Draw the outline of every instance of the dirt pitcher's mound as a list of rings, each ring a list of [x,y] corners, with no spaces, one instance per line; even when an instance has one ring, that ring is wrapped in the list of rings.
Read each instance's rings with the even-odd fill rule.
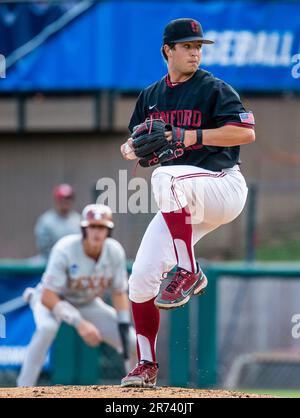
[[[248,394],[241,392],[235,392],[220,390],[213,390],[191,389],[168,387],[158,387],[154,389],[122,388],[119,386],[61,386],[56,386],[31,388],[0,388],[0,398],[259,398],[272,397],[267,395]]]

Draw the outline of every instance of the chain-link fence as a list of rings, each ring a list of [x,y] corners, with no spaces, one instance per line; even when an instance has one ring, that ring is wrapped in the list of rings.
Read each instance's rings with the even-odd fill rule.
[[[300,339],[296,331],[297,324],[294,320],[296,315],[300,312],[299,304],[300,290],[300,279],[277,278],[271,276],[266,278],[250,277],[246,278],[230,277],[223,278],[219,281],[218,290],[219,307],[218,314],[218,353],[219,361],[218,372],[220,384],[232,388],[258,387],[265,388],[282,388],[300,387]]]

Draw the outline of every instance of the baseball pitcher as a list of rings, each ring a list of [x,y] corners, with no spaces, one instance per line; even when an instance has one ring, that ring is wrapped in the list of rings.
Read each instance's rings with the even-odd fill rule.
[[[159,327],[159,309],[172,309],[185,305],[193,295],[201,294],[207,283],[207,279],[195,259],[194,246],[202,237],[224,224],[231,222],[240,214],[246,202],[247,188],[245,180],[240,170],[240,145],[252,143],[255,139],[253,114],[245,109],[236,90],[210,73],[199,68],[203,45],[214,43],[204,37],[200,23],[193,19],[184,18],[172,21],[165,27],[161,51],[168,67],[167,75],[141,92],[129,124],[131,136],[120,148],[125,159],[138,158],[142,167],[161,165],[152,173],[152,187],[159,211],[148,226],[137,253],[129,283],[129,297],[132,302],[132,310],[137,334],[139,363],[122,381],[122,386],[136,386],[151,387],[156,384],[158,369],[156,357],[156,343]],[[176,265],[177,269],[174,274],[168,274]],[[209,321],[209,317],[202,320]]]

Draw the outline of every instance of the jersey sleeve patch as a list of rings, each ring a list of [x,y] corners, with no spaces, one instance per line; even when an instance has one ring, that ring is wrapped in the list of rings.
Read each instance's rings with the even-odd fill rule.
[[[249,125],[254,125],[255,123],[254,116],[252,112],[247,112],[249,113],[239,113],[239,117],[242,123],[251,124]]]

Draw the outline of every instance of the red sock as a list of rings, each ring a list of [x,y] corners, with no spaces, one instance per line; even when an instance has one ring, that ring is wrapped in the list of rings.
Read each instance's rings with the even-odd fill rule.
[[[156,341],[160,323],[160,316],[159,309],[156,308],[154,304],[154,298],[146,302],[140,303],[132,302],[132,309],[135,326],[137,337],[137,348],[138,360],[145,360],[149,361],[156,362]]]
[[[194,273],[196,265],[194,254],[192,236],[192,229],[191,216],[188,207],[186,207],[178,211],[174,211],[169,213],[165,212],[161,212],[172,236],[177,260],[178,267],[181,267],[185,269]]]

